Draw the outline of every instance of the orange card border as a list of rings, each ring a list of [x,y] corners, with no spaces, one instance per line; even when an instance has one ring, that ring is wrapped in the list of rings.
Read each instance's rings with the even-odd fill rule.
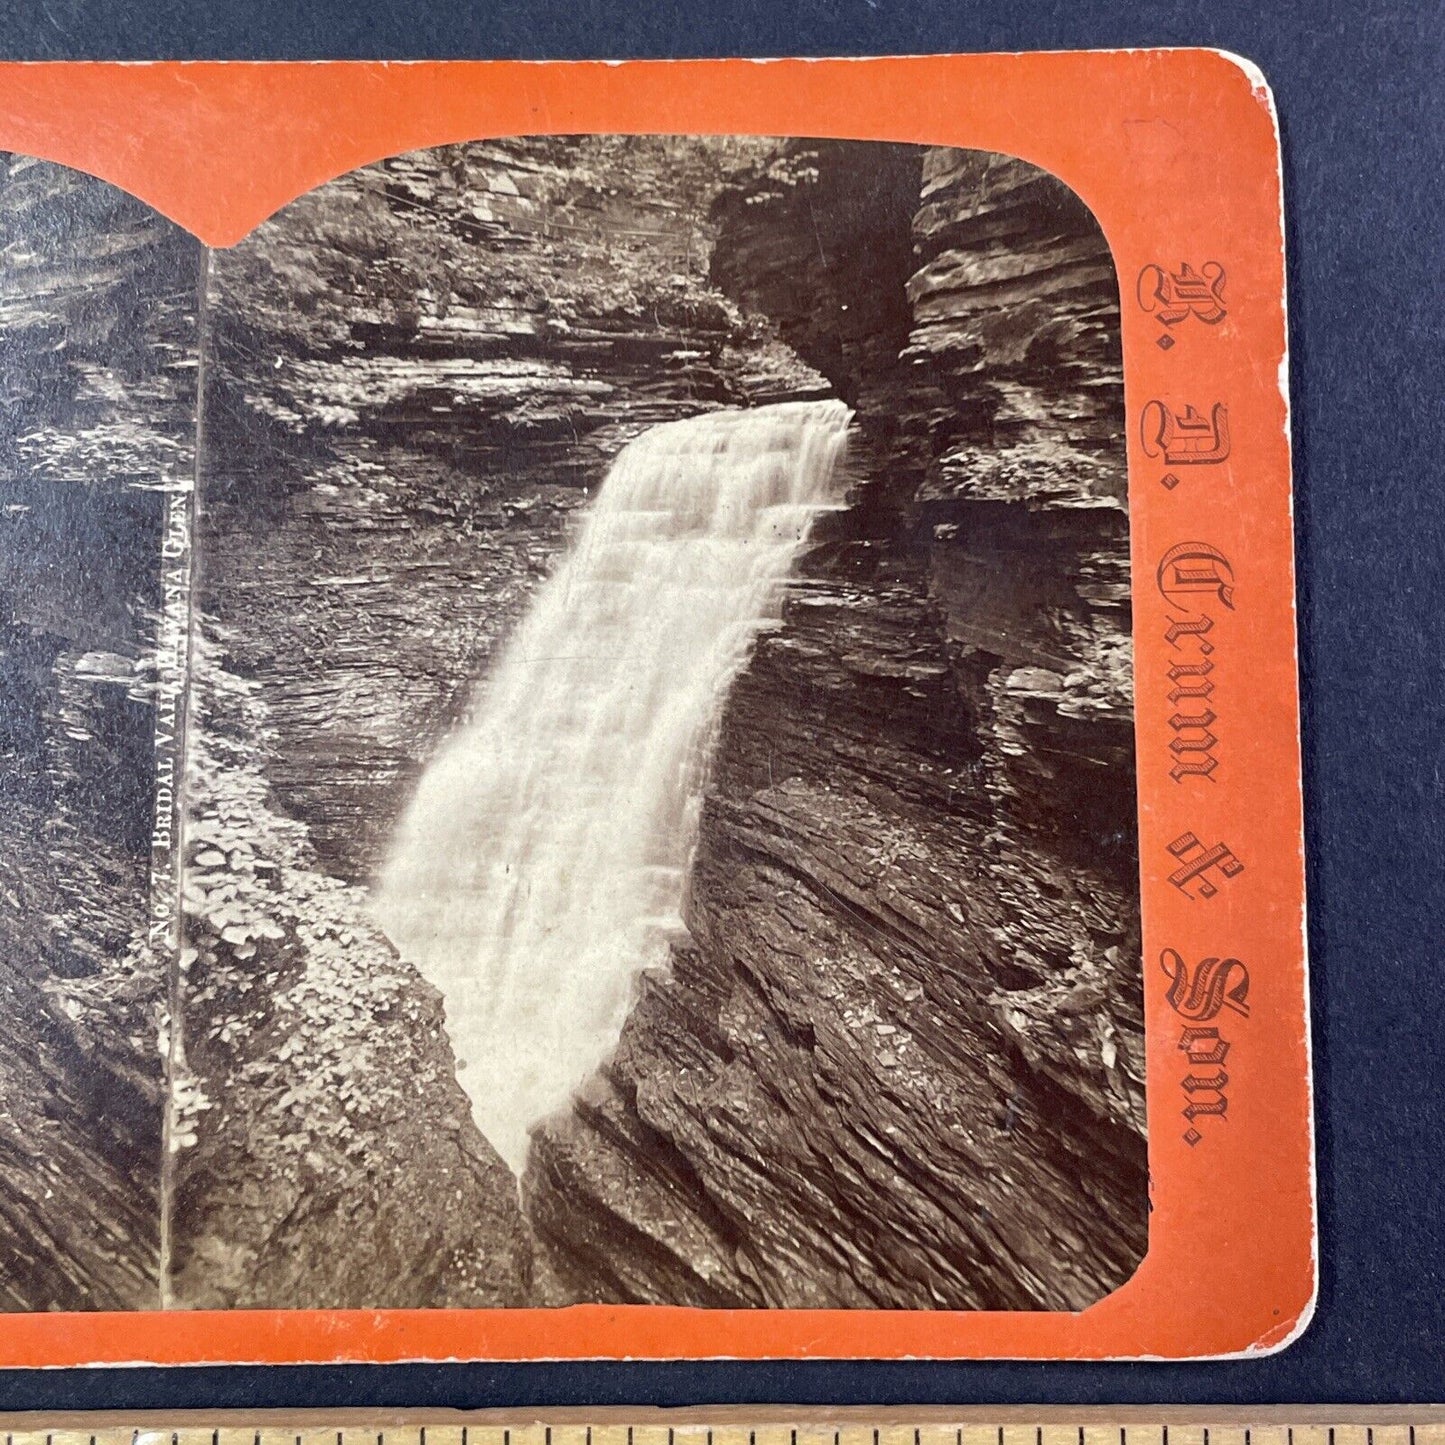
[[[529,133],[752,133],[944,144],[1011,153],[1056,174],[1092,208],[1112,248],[1120,280],[1129,454],[1152,1219],[1148,1255],[1129,1282],[1082,1313],[726,1310],[584,1304],[563,1309],[170,1312],[11,1315],[0,1318],[0,1366],[160,1363],[742,1358],[1176,1358],[1268,1353],[1299,1335],[1314,1310],[1316,1259],[1281,191],[1277,118],[1264,78],[1245,60],[1207,49],[779,61],[0,64],[0,147],[67,164],[125,188],[213,246],[231,245],[304,190],[385,156],[442,143]],[[1171,780],[1168,625],[1179,616],[1155,582],[1166,551],[1180,543],[1208,544],[1231,562],[1233,607],[1213,607],[1220,768],[1214,778]],[[1159,960],[1165,948],[1192,962],[1207,955],[1237,957],[1250,971],[1249,1016],[1216,1019],[1230,1044],[1228,1118],[1203,1117],[1197,1146],[1184,1142],[1181,1028]],[[1147,403],[1229,407],[1231,454],[1165,488],[1140,436]],[[1225,266],[1227,316],[1209,326],[1191,316],[1166,351],[1156,306],[1135,278],[1159,278],[1184,264]],[[1168,876],[1181,865],[1166,846],[1187,833],[1227,844],[1245,868],[1208,898],[1188,897]]]

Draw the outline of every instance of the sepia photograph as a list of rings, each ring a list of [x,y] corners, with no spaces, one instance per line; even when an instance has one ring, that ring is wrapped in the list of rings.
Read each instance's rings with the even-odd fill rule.
[[[1129,534],[1118,276],[1099,223],[1066,184],[1025,161],[984,151],[825,139],[588,134],[479,141],[416,151],[355,170],[298,198],[230,249],[208,249],[122,193],[66,169],[9,156],[0,183],[6,268],[0,278],[0,607],[0,829],[11,865],[0,899],[12,1033],[0,1143],[0,1288],[10,1310],[546,1307],[598,1303],[789,1309],[1080,1311],[1129,1281],[1149,1245]]]
[[[201,245],[142,203],[91,177],[29,157],[0,155],[0,860],[0,980],[8,1034],[0,1058],[0,1307],[10,1311],[155,1308],[160,1300],[162,1137],[167,1109],[166,1032],[171,929],[153,927],[152,898],[173,888],[163,866],[153,888],[156,833],[167,830],[175,805],[175,669],[161,670],[162,653],[177,643],[165,628],[165,546],[171,504],[188,511],[194,473]]]

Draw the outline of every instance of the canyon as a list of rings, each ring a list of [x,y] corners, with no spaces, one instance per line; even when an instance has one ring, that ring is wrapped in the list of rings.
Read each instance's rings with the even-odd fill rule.
[[[339,991],[374,1026],[412,1010],[387,1049],[298,1045],[278,998],[202,990],[191,1056],[215,1110],[182,1160],[204,1298],[213,1300],[222,1240],[255,1303],[311,1292],[356,1303],[397,1302],[389,1258],[420,1250],[404,1301],[651,1300],[717,1305],[1078,1308],[1124,1281],[1146,1246],[1146,1202],[1125,489],[1116,285],[1104,238],[1068,189],[1021,162],[964,152],[799,142],[735,159],[730,179],[678,195],[678,153],[613,151],[606,186],[577,182],[596,161],[575,142],[530,141],[407,157],[332,184],[215,266],[218,360],[208,414],[219,469],[206,480],[207,617],[225,669],[264,719],[266,806],[304,827],[302,868],[349,902],[332,938],[343,982],[314,939],[245,939],[319,1000]],[[687,896],[688,942],[642,981],[616,1051],[567,1107],[535,1129],[520,1201],[451,1079],[438,999],[396,961],[361,904],[422,764],[466,713],[471,689],[553,569],[582,506],[625,441],[672,416],[833,393],[856,409],[844,510],[819,520],[776,629],[761,637],[720,718]],[[401,1238],[375,1272],[353,1254],[344,1285],[298,1270],[334,1268],[332,1210],[347,1209],[352,1242]],[[411,1127],[393,1091],[397,1074],[414,1076],[447,1128]],[[245,981],[222,941],[199,967]],[[332,1103],[340,1086],[373,1104],[369,1119]],[[411,278],[379,298],[375,270]],[[244,1192],[243,1175],[295,1184]]]
[[[734,1306],[1079,1309],[1126,1280],[1147,1246],[1143,1044],[1134,821],[1127,530],[1116,284],[1106,246],[1088,212],[1059,182],[1020,162],[968,152],[884,150],[861,164],[845,145],[797,145],[790,154],[796,186],[761,179],[725,194],[712,275],[731,297],[774,318],[781,336],[859,409],[854,505],[816,533],[775,633],[763,637],[725,705],[685,916],[692,939],[641,992],[615,1053],[567,1112],[537,1129],[523,1191],[529,1216],[558,1274],[584,1297]]]
[[[29,456],[13,483],[76,500],[87,529],[122,510],[138,556],[158,538],[159,496],[125,478],[187,467],[200,358],[197,630],[192,641],[183,946],[170,1044],[167,1301],[187,1307],[502,1305],[653,1301],[710,1306],[1079,1309],[1125,1282],[1148,1246],[1126,486],[1117,284],[1104,236],[1068,188],[1026,163],[986,153],[844,142],[585,137],[502,140],[396,156],[310,192],[230,251],[202,253],[136,203],[96,222],[108,243],[66,282],[101,315],[134,316],[105,286],[156,296],[147,351],[94,381],[86,327],[70,327],[71,404],[48,421],[55,455],[78,435],[85,475],[116,480],[71,493]],[[854,411],[836,507],[816,516],[776,618],[755,639],[715,719],[684,897],[684,932],[637,982],[615,1050],[532,1133],[520,1178],[476,1126],[441,996],[378,924],[373,893],[402,817],[431,759],[475,717],[477,691],[563,561],[617,455],[656,427],[709,413],[835,398]],[[17,938],[40,913],[86,920],[43,960],[21,951],[10,993],[49,1047],[18,1094],[96,1156],[92,1213],[138,1243],[129,1261],[83,1260],[84,1289],[31,1273],[27,1298],[139,1301],[160,1266],[149,1183],[122,1200],[124,1171],[160,1155],[163,964],[131,949],[145,866],[146,655],[155,631],[154,582],[105,578],[36,587],[7,579],[26,713],[10,730],[17,778],[44,734],[49,772],[141,778],[124,818],[87,817],[57,843],[84,901],[16,900]],[[9,832],[37,840],[63,805],[12,786]],[[0,1246],[18,1256],[51,1228],[0,1208]],[[130,718],[91,727],[75,756],[74,709],[103,706]],[[127,404],[151,419],[88,450]],[[121,616],[90,604],[91,588],[140,596]],[[6,426],[14,447],[31,435],[38,399]],[[119,1101],[55,1106],[83,1086]],[[24,310],[31,271],[0,302]]]

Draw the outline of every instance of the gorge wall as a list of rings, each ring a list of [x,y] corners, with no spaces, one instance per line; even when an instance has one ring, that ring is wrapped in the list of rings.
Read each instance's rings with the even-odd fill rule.
[[[686,916],[694,944],[676,951],[670,975],[646,980],[617,1052],[568,1110],[534,1130],[524,1206],[561,1281],[580,1298],[806,1307],[1081,1308],[1125,1281],[1146,1249],[1147,1203],[1129,624],[1129,578],[1117,287],[1106,244],[1091,216],[1063,185],[1024,163],[976,153],[798,143],[721,196],[712,277],[745,308],[771,316],[783,338],[860,408],[854,505],[817,536],[778,631],[764,639],[729,697],[708,792]]]
[[[600,137],[506,142],[423,151],[353,173],[301,199],[238,247],[212,256],[200,550],[203,645],[197,654],[185,1023],[185,1146],[176,1162],[176,1298],[193,1305],[494,1305],[553,1298],[544,1263],[538,1274],[513,1177],[474,1126],[456,1075],[438,998],[371,922],[367,893],[419,771],[467,708],[475,681],[556,561],[580,508],[624,442],[658,422],[718,407],[827,393],[826,381],[707,283],[707,187],[716,183],[717,146]]]
[[[159,1304],[159,1187],[164,1090],[165,956],[147,947],[151,824],[155,800],[155,662],[165,490],[187,488],[192,474],[200,246],[143,205],[93,178],[30,158],[0,155],[0,378],[0,853],[0,987],[9,1038],[0,1065],[0,1309],[115,1309]]]
[[[1147,1216],[1125,490],[1117,289],[1104,238],[1068,190],[1026,164],[976,153],[859,144],[582,137],[445,147],[368,166],[301,199],[232,251],[210,253],[109,187],[55,167],[6,158],[0,340],[8,385],[0,401],[0,831],[12,869],[0,890],[0,989],[24,1046],[0,1059],[0,1303],[19,1308],[155,1305],[206,1307],[505,1305],[612,1299],[714,1305],[1079,1308],[1124,1281],[1145,1250]],[[685,911],[692,941],[642,984],[616,1053],[568,1108],[536,1128],[522,1187],[472,1123],[439,998],[376,928],[369,892],[409,793],[577,527],[577,514],[623,444],[656,423],[721,407],[836,395],[855,408],[846,508],[818,522],[780,624],[761,638],[721,717]],[[165,494],[193,472],[198,365],[204,376],[179,1018],[165,1018],[165,962],[145,946],[160,540]],[[169,1046],[171,1157],[159,1172]],[[170,1201],[168,1261],[160,1261],[161,1193]]]

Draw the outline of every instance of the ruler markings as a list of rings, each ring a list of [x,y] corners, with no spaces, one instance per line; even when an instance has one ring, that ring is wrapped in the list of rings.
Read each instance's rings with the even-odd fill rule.
[[[0,1445],[1445,1445],[1445,1410],[1339,1407],[1338,1412],[1309,1410],[1315,1419],[1260,1408],[1253,1412],[1201,1407],[1191,1414],[1176,1408],[1152,1418],[1139,1406],[1115,1413],[1094,1409],[1033,1413],[1014,1409],[949,1417],[944,1411],[893,1409],[859,1417],[859,1411],[813,1407],[721,1410],[714,1424],[702,1408],[671,1415],[661,1411],[597,1412],[589,1423],[583,1410],[511,1412],[512,1421],[451,1416],[420,1421],[337,1412],[328,1420],[321,1412],[243,1416],[173,1416],[174,1424],[113,1417],[104,1422],[79,1415],[46,1419],[12,1416],[0,1436]]]

